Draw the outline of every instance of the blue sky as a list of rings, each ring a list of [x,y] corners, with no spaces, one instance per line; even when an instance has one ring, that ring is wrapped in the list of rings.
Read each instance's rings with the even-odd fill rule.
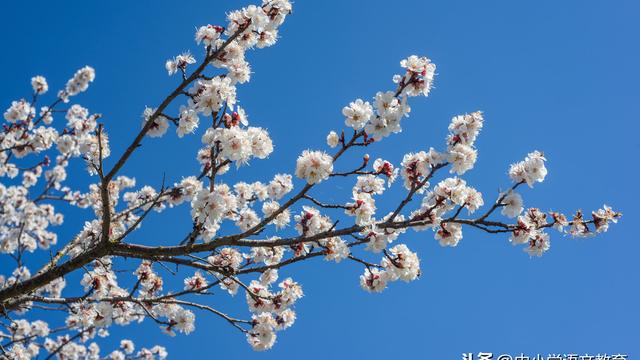
[[[485,126],[478,141],[479,160],[465,178],[484,194],[486,203],[508,185],[507,167],[536,148],[546,152],[549,172],[546,182],[522,192],[527,205],[570,213],[577,207],[589,211],[606,203],[623,212],[623,220],[606,234],[592,239],[572,239],[552,232],[552,251],[534,260],[503,238],[467,229],[457,248],[441,248],[429,232],[409,232],[400,239],[422,257],[423,277],[412,284],[395,283],[382,294],[365,294],[357,284],[362,269],[354,263],[307,262],[280,272],[301,282],[307,295],[296,306],[299,318],[293,328],[281,333],[273,351],[253,354],[242,335],[217,318],[200,313],[194,335],[168,338],[151,322],[111,330],[114,337],[104,348],[125,336],[141,346],[164,342],[173,358],[267,359],[300,356],[311,359],[356,357],[374,359],[402,356],[424,359],[457,359],[462,352],[527,353],[624,353],[639,357],[640,298],[637,231],[638,207],[638,120],[640,51],[637,45],[639,3],[632,1],[393,1],[298,1],[282,29],[277,46],[248,54],[254,72],[251,82],[239,88],[238,95],[253,124],[269,129],[277,149],[267,161],[256,161],[225,179],[269,180],[274,172],[292,172],[297,155],[306,148],[323,148],[326,132],[343,127],[341,108],[356,98],[370,99],[376,91],[392,89],[391,76],[399,71],[399,60],[413,54],[429,56],[438,66],[435,88],[429,98],[413,98],[411,117],[404,121],[404,132],[367,149],[373,158],[381,155],[397,164],[404,153],[442,147],[451,116],[480,109],[485,112]],[[0,42],[6,54],[0,58],[0,97],[4,106],[30,92],[29,78],[40,73],[48,78],[51,89],[58,89],[80,66],[92,65],[98,74],[89,91],[74,99],[94,112],[102,113],[114,154],[119,155],[138,131],[144,106],[156,106],[178,81],[165,75],[164,60],[189,48],[199,59],[201,54],[192,39],[196,25],[224,23],[224,12],[251,3],[243,1],[146,1],[72,2],[33,1],[4,3]],[[170,182],[197,171],[198,135],[179,141],[173,133],[161,139],[148,139],[123,172],[158,187],[164,173]],[[190,227],[187,210],[152,217],[145,228],[130,239],[138,243],[176,244]],[[219,292],[208,300],[225,311],[247,316],[244,302]],[[312,194],[329,202],[345,198],[351,184],[323,185]],[[89,213],[79,211],[60,228],[61,239],[73,236]],[[398,186],[377,202],[380,208],[389,208],[404,193]],[[80,187],[86,176],[70,183]],[[124,268],[134,270],[135,262],[127,262]]]

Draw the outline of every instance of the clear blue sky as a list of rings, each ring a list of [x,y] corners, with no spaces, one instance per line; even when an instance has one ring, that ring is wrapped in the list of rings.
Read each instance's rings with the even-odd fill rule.
[[[359,267],[352,263],[308,262],[281,272],[281,277],[292,275],[303,284],[306,295],[297,305],[299,319],[291,329],[281,333],[273,351],[254,354],[242,335],[217,318],[201,313],[192,336],[165,337],[152,322],[123,328],[113,327],[111,343],[123,337],[134,339],[138,346],[164,342],[173,358],[278,359],[303,356],[307,359],[346,358],[380,359],[398,356],[421,359],[459,359],[461,352],[528,353],[624,353],[640,357],[640,292],[638,227],[638,107],[640,96],[638,3],[633,1],[418,1],[298,1],[281,31],[281,39],[275,47],[248,54],[254,72],[251,82],[239,88],[239,98],[254,125],[268,127],[277,148],[268,161],[256,161],[228,179],[268,180],[274,172],[292,171],[298,154],[307,147],[321,148],[327,131],[342,127],[341,107],[356,98],[370,99],[376,91],[390,89],[401,59],[411,54],[428,55],[438,66],[436,86],[429,99],[415,98],[411,117],[404,122],[404,132],[368,149],[373,158],[382,154],[397,164],[405,152],[443,147],[447,124],[453,115],[479,109],[485,111],[486,124],[477,143],[480,158],[466,178],[491,201],[499,189],[508,186],[507,167],[534,149],[543,150],[549,159],[547,182],[523,193],[527,205],[568,212],[580,207],[589,211],[606,203],[625,213],[622,222],[597,239],[577,240],[552,233],[552,249],[541,258],[533,259],[501,237],[468,230],[457,248],[441,248],[429,232],[408,232],[401,240],[422,257],[423,277],[412,284],[395,283],[382,294],[365,294],[358,286]],[[115,154],[120,154],[138,130],[144,105],[156,106],[178,81],[165,75],[164,60],[189,48],[199,59],[201,54],[192,39],[196,25],[224,23],[224,12],[251,3],[243,1],[144,1],[88,2],[14,1],[4,4],[0,41],[5,54],[0,58],[0,96],[3,106],[30,93],[29,78],[40,73],[48,78],[52,89],[60,88],[76,69],[86,64],[94,66],[98,76],[88,92],[74,99],[94,112],[102,112]],[[159,186],[164,173],[171,182],[197,170],[194,154],[200,143],[198,134],[181,141],[172,133],[161,140],[150,139],[124,170],[140,182]],[[153,217],[132,242],[174,244],[190,227],[186,210]],[[247,316],[243,298],[232,301],[221,291],[209,299],[223,310]],[[313,194],[330,202],[349,192],[349,183],[335,188],[325,185]],[[61,227],[61,240],[76,234],[88,212],[79,212]],[[402,192],[397,188],[377,204],[388,209]],[[137,265],[130,261],[124,268],[131,270]]]

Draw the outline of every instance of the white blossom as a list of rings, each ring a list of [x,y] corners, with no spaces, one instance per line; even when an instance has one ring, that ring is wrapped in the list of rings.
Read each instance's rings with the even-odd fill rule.
[[[67,95],[71,96],[76,95],[87,90],[89,83],[93,82],[95,78],[95,70],[89,66],[85,66],[76,72],[72,78],[67,82],[65,90]]]
[[[181,105],[178,125],[176,131],[178,137],[182,137],[186,134],[193,133],[199,124],[199,118],[195,110]]]
[[[12,101],[11,107],[6,110],[4,114],[4,119],[14,124],[17,121],[25,121],[33,114],[34,110],[26,100],[22,99],[18,101]]]
[[[508,217],[513,218],[519,215],[523,210],[523,201],[521,195],[514,191],[511,191],[503,197],[502,203],[504,206],[501,211],[502,214]]]
[[[370,120],[373,115],[373,108],[369,102],[365,102],[361,99],[358,99],[348,105],[350,106],[345,106],[342,111],[343,115],[346,117],[345,124],[357,130],[364,128],[365,124]]]
[[[403,244],[399,244],[389,249],[389,255],[384,257],[383,258],[381,264],[385,269],[388,279],[391,280],[399,279],[408,282],[416,279],[420,274],[420,261],[416,253],[410,251],[407,246]]]
[[[459,175],[461,175],[473,168],[474,165],[477,158],[477,151],[470,146],[462,143],[458,143],[451,148],[448,153],[448,161],[452,164],[451,173],[456,173]]]
[[[350,251],[345,241],[338,237],[332,237],[327,240],[322,244],[325,248],[325,260],[339,262],[343,260],[349,256]]]
[[[31,83],[34,93],[39,94],[43,94],[47,92],[48,90],[48,84],[46,80],[43,76],[36,76],[31,78]]]
[[[308,184],[315,184],[327,179],[333,170],[333,159],[326,153],[319,151],[314,151],[306,150],[297,158],[296,169],[296,176],[307,181]]]
[[[135,348],[134,344],[131,340],[125,339],[124,339],[120,341],[120,348],[127,354],[131,354],[134,352]]]
[[[264,159],[268,157],[273,151],[273,146],[272,141],[267,131],[261,128],[255,127],[249,127],[247,130],[247,135],[251,144],[251,152],[253,156],[260,159]]]
[[[364,192],[360,192],[358,193],[354,193],[353,198],[354,202],[346,204],[347,210],[346,208],[345,213],[351,216],[355,216],[356,218],[355,222],[359,225],[363,225],[370,224],[374,215],[376,210],[375,201],[371,195],[371,194]]]
[[[386,288],[387,284],[387,275],[386,271],[381,271],[376,268],[365,268],[364,274],[360,276],[360,284],[363,289],[369,292],[382,292]]]
[[[462,228],[460,224],[456,223],[449,223],[443,223],[440,227],[436,232],[435,237],[440,243],[441,246],[446,246],[455,247],[459,242],[462,238]]]
[[[205,25],[207,26],[202,26],[197,30],[195,35],[195,39],[198,44],[202,43],[206,46],[212,46],[216,40],[220,37],[220,34],[225,30],[219,26],[209,25]]]
[[[276,174],[273,179],[268,185],[267,188],[269,197],[274,200],[279,200],[293,189],[292,176],[288,174]]]
[[[173,75],[180,69],[185,70],[188,64],[193,64],[197,61],[195,59],[189,52],[185,52],[185,53],[178,55],[172,59],[166,60],[165,67],[169,75]]]
[[[533,152],[528,154],[526,158],[522,161],[511,165],[509,172],[509,175],[514,182],[526,182],[531,188],[535,182],[542,182],[546,176],[547,172],[545,165],[546,159],[542,153],[538,151]]]
[[[153,121],[146,134],[151,137],[161,137],[165,134],[169,127],[169,124],[167,118],[161,115],[156,115]],[[148,107],[144,110],[142,118],[143,120],[142,125],[143,127],[147,125],[151,119],[156,110]]]
[[[334,148],[338,145],[340,140],[339,137],[335,131],[331,131],[327,136],[326,140],[329,147]]]
[[[550,246],[550,242],[549,235],[545,233],[537,233],[529,239],[529,245],[524,250],[532,256],[541,256],[545,252],[549,250]]]

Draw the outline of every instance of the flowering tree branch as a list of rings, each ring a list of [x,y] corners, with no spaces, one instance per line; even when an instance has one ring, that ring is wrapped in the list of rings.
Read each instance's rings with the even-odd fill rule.
[[[532,187],[546,178],[545,156],[536,150],[508,169],[512,184],[478,216],[471,216],[484,206],[483,195],[460,177],[475,166],[477,151],[474,144],[485,120],[479,111],[453,117],[442,151],[432,149],[406,154],[398,166],[380,157],[371,163],[368,153],[344,171],[333,170],[345,153],[372,148],[387,137],[400,132],[403,119],[410,113],[409,99],[430,94],[436,67],[427,57],[411,56],[400,62],[404,73],[394,76],[394,89],[374,94],[373,104],[358,98],[342,109],[346,129],[330,132],[326,140],[330,150],[304,150],[296,161],[294,174],[277,174],[267,182],[227,184],[225,174],[256,159],[266,159],[274,149],[266,129],[250,126],[246,112],[236,104],[236,87],[250,80],[251,70],[244,56],[247,50],[275,45],[279,28],[291,11],[289,0],[264,0],[261,6],[251,6],[229,13],[227,26],[204,25],[196,31],[195,40],[204,47],[204,57],[199,63],[191,53],[183,53],[165,63],[169,75],[180,73],[180,84],[154,109],[144,109],[141,129],[109,170],[106,165],[111,154],[106,125],[97,121],[102,117],[75,103],[66,109],[58,108],[86,90],[95,77],[95,71],[88,66],[78,70],[49,106],[43,106],[36,117],[36,102],[49,90],[45,77],[33,77],[31,99],[14,101],[3,116],[8,121],[0,135],[0,254],[15,262],[15,271],[0,277],[0,313],[8,322],[0,333],[0,356],[11,358],[32,358],[45,351],[48,358],[100,358],[100,349],[95,336],[107,336],[109,327],[150,319],[170,336],[195,330],[195,311],[213,314],[244,334],[254,350],[267,350],[275,344],[277,332],[290,327],[296,319],[295,304],[303,295],[302,287],[290,278],[278,282],[279,270],[315,258],[338,262],[346,260],[363,270],[359,285],[368,292],[382,292],[391,282],[416,280],[420,274],[420,258],[404,244],[391,245],[406,231],[431,231],[442,246],[455,247],[463,237],[463,227],[476,228],[490,234],[505,234],[513,245],[521,245],[530,256],[540,256],[550,248],[550,228],[576,236],[589,236],[604,231],[622,215],[605,206],[586,218],[580,210],[570,219],[562,213],[524,207],[518,188],[524,184]],[[164,178],[158,190],[148,185],[137,188],[135,179],[119,174],[145,140],[164,136],[173,125],[178,137],[188,137],[201,129],[202,148],[195,154],[201,170],[168,186]],[[188,202],[192,221],[185,236],[168,246],[134,244],[128,239],[154,213],[178,208]],[[53,205],[63,209],[74,207],[93,210],[93,220],[86,223],[74,238],[60,243],[52,228],[65,220]],[[243,292],[251,316],[232,317],[204,299],[219,287],[233,296]],[[339,178],[353,181],[352,198],[329,202],[310,192]],[[141,348],[137,353],[131,340],[122,340],[120,348],[109,353],[110,359],[166,358],[164,347]],[[82,158],[92,179],[86,189],[74,190],[65,185],[68,163]],[[377,212],[376,200],[399,178],[406,192],[386,214]],[[65,313],[65,325],[51,330],[45,321],[34,319],[34,309]],[[28,253],[57,248],[33,275],[23,260]],[[173,288],[164,283],[163,272],[182,280],[184,287]],[[120,269],[127,258],[138,265],[133,274],[122,275]],[[81,283],[67,287],[68,275],[75,272],[82,273]],[[430,184],[447,169],[454,175]],[[54,114],[65,114],[66,125],[54,121]],[[171,106],[181,101],[177,115],[172,115]],[[303,183],[294,192],[294,176]]]

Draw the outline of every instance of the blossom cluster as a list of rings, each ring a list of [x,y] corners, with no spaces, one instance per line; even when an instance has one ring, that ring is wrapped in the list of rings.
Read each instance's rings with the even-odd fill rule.
[[[257,201],[263,201],[262,210],[265,216],[269,217],[280,208],[277,201],[293,190],[292,176],[288,174],[278,174],[267,184],[256,182],[250,184],[242,182],[235,184],[233,190],[225,183],[216,184],[213,190],[205,188],[200,184],[194,187],[191,203],[191,213],[194,221],[202,227],[202,237],[206,242],[214,238],[223,220],[231,220],[244,231],[246,231],[260,222],[260,217],[253,207]],[[276,216],[272,223],[278,227],[285,227],[290,221],[289,211],[285,210]]]
[[[249,285],[249,291],[246,292],[246,298],[249,308],[254,314],[251,322],[252,328],[247,334],[247,340],[254,350],[267,350],[273,346],[277,337],[275,332],[292,326],[296,319],[296,313],[291,307],[304,295],[301,286],[290,278],[285,279],[278,284],[279,291],[274,291],[270,289],[271,285],[277,281],[278,277],[277,270],[268,270],[261,275],[259,280],[253,280]]]
[[[360,276],[360,284],[363,289],[370,292],[380,292],[384,290],[389,282],[400,280],[407,282],[412,281],[418,278],[420,274],[420,261],[416,253],[410,251],[407,246],[402,243],[391,248],[385,253],[385,257],[382,259],[380,268],[366,267],[363,275]]]
[[[436,66],[427,58],[413,55],[401,62],[401,66],[406,69],[405,75],[395,75],[393,81],[398,84],[397,91],[376,92],[373,104],[358,99],[343,108],[342,112],[345,117],[345,124],[356,130],[364,129],[367,135],[375,140],[379,140],[393,133],[398,133],[402,131],[400,122],[403,117],[408,115],[411,110],[407,103],[407,97],[422,95],[427,96],[432,86]]]

